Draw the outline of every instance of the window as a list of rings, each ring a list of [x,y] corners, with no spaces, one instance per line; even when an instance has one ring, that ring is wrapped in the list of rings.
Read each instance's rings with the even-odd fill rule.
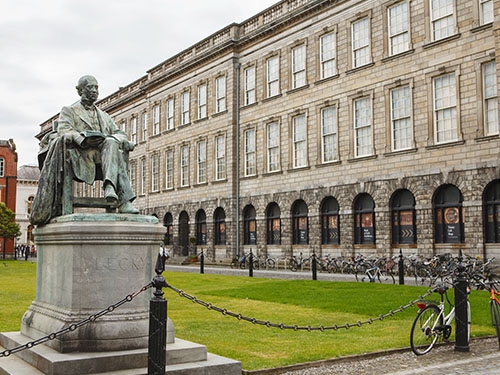
[[[35,196],[29,196],[27,202],[27,208],[26,210],[27,214],[31,214],[32,212],[34,197]]]
[[[155,192],[159,191],[160,174],[159,169],[159,156],[155,153],[153,156],[152,154],[151,165],[152,183],[151,188],[153,192]]]
[[[255,67],[251,66],[253,67],[246,68],[244,71],[244,88],[245,94],[244,101],[245,105],[249,105],[255,103],[256,99],[255,80]]]
[[[416,244],[416,222],[415,203],[415,199],[412,193],[405,189],[400,189],[394,195],[391,202],[392,218],[392,245],[407,244]]]
[[[200,183],[205,183],[206,181],[206,171],[207,167],[206,152],[206,141],[204,140],[197,143],[197,181],[200,185]]]
[[[173,218],[171,213],[166,213],[164,217],[163,224],[166,228],[166,232],[164,236],[164,244],[167,245],[171,245],[174,243],[172,242],[173,236]]]
[[[173,188],[174,178],[174,153],[172,150],[168,150],[165,154],[165,188],[167,189],[171,189]]]
[[[278,171],[280,168],[280,143],[279,122],[274,122],[267,125],[267,171],[270,172]]]
[[[131,120],[131,143],[132,141],[135,145],[137,142],[137,118],[135,117],[134,116]]]
[[[454,0],[430,0],[431,28],[432,40],[435,41],[445,38],[454,34],[454,6],[453,4]]]
[[[126,134],[127,134],[127,125],[126,121],[122,121],[120,126],[120,130]]]
[[[216,112],[218,113],[222,112],[226,110],[226,76],[222,76],[216,79]]]
[[[206,118],[207,114],[207,86],[208,85],[204,84],[198,87],[198,119]]]
[[[200,209],[196,214],[196,244],[199,245],[206,245],[207,243],[207,230],[206,215],[204,210]]]
[[[276,57],[269,58],[266,62],[266,69],[267,73],[266,77],[267,89],[267,97],[271,97],[275,96],[279,94],[279,57],[275,56]]]
[[[0,157],[0,177],[4,177],[5,169],[5,159]]]
[[[390,56],[409,50],[409,36],[408,13],[408,2],[401,2],[388,8],[388,27],[389,49]]]
[[[250,176],[256,174],[256,148],[255,129],[250,129],[244,132],[244,153],[245,157],[244,161],[245,167],[245,176]]]
[[[371,59],[370,54],[371,54],[370,47],[370,39],[369,22],[368,17],[360,20],[353,23],[351,32],[352,48],[352,63],[353,69],[370,63]]]
[[[143,112],[141,118],[142,139],[144,141],[148,140],[147,139],[147,112]]]
[[[411,113],[411,109],[410,86],[405,86],[392,89],[390,92],[391,118],[392,151],[396,151],[411,148],[412,144]]]
[[[481,25],[492,23],[494,20],[494,13],[493,0],[479,0],[480,12],[480,21]]]
[[[189,146],[182,146],[180,150],[181,156],[180,154],[181,160],[180,159],[181,170],[181,186],[184,187],[189,185]]]
[[[500,180],[496,180],[487,185],[483,197],[483,216],[485,239],[485,243],[500,243]]]
[[[304,86],[306,83],[306,45],[302,45],[292,49],[292,87],[293,89]]]
[[[320,38],[320,73],[321,79],[327,78],[336,75],[336,60],[335,33],[330,33],[325,35]]]
[[[321,222],[322,234],[321,236],[322,240],[321,244],[340,244],[339,217],[339,206],[338,201],[332,197],[328,197],[324,199],[321,205]]]
[[[354,236],[355,244],[375,244],[375,216],[374,212],[375,204],[372,198],[369,194],[363,193],[356,197],[354,204],[355,231]]]
[[[483,99],[485,134],[490,135],[499,133],[498,113],[497,84],[496,63],[494,61],[483,64],[482,74],[483,72]]]
[[[140,194],[143,195],[145,194],[146,181],[147,177],[146,165],[146,161],[145,159],[141,159],[140,172],[141,170],[140,189]]]
[[[292,243],[295,244],[304,244],[304,245],[309,243],[308,228],[308,208],[306,204],[303,200],[297,200],[292,206],[292,226],[293,230],[292,237]]]
[[[281,245],[281,229],[280,210],[278,205],[273,202],[268,207],[266,211],[267,227],[267,245]]]
[[[135,161],[131,161],[129,164],[129,170],[130,182],[131,186],[134,191],[137,191],[137,166]]]
[[[214,223],[215,229],[214,227],[215,239],[215,245],[225,245],[226,243],[226,231],[225,214],[224,210],[220,207],[219,207],[215,210],[214,217]]]
[[[171,98],[166,101],[166,112],[167,110],[166,117],[166,122],[167,130],[172,130],[174,127],[174,100],[175,99]]]
[[[225,147],[225,137],[226,136],[223,135],[216,137],[216,180],[221,180],[226,178]]]
[[[370,97],[364,97],[354,101],[354,120],[355,142],[355,156],[359,157],[371,155],[372,151],[372,140],[371,117],[371,106]]]
[[[321,134],[322,162],[325,163],[333,161],[338,159],[337,152],[337,110],[336,106],[331,106],[321,110]]]
[[[447,75],[438,77],[433,80],[434,98],[434,125],[435,139],[437,143],[449,142],[457,140],[457,119],[456,96],[456,79],[454,74],[449,74]]]
[[[160,132],[160,105],[158,104],[153,107],[153,135],[158,135]]]
[[[452,185],[444,185],[439,188],[436,193],[433,202],[434,213],[435,241],[437,243],[464,243],[464,222],[462,202],[463,202],[463,197],[459,189]]]
[[[294,117],[292,121],[293,125],[293,168],[303,167],[307,165],[307,136],[306,119],[305,115],[300,115]]]
[[[256,245],[257,238],[256,219],[256,213],[255,208],[251,205],[249,205],[244,208],[243,212],[244,228],[244,245]]]
[[[181,124],[184,125],[188,124],[190,121],[190,93],[188,92],[183,92],[181,98]]]

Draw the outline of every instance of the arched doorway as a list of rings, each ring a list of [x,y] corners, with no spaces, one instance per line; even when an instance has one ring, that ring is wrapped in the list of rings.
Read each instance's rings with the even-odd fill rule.
[[[179,216],[179,245],[181,252],[182,256],[187,256],[189,252],[189,216],[186,211],[182,211]]]

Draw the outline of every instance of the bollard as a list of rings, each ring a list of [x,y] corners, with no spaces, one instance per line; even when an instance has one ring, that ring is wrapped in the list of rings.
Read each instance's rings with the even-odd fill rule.
[[[312,260],[312,267],[311,265],[312,273],[312,278],[313,280],[317,280],[317,263],[315,251],[313,249]]]
[[[200,254],[200,274],[204,274],[204,254],[203,249]]]
[[[404,264],[402,252],[402,249],[400,249],[399,261],[398,266],[399,279],[399,283],[400,285],[404,285]]]
[[[166,343],[167,321],[167,302],[163,297],[163,293],[162,288],[168,286],[162,274],[165,268],[166,255],[161,251],[159,252],[155,268],[156,276],[154,276],[152,283],[156,290],[153,293],[153,297],[150,301],[149,339],[148,342],[148,375],[165,375],[166,371]]]
[[[248,256],[249,262],[249,277],[253,277],[253,256],[252,249],[250,249],[250,252]]]
[[[455,281],[455,315],[456,335],[455,350],[462,352],[469,352],[469,345],[468,330],[469,326],[468,317],[467,290],[468,282],[465,276],[465,267],[463,263],[462,251],[460,248],[458,258],[457,277]]]

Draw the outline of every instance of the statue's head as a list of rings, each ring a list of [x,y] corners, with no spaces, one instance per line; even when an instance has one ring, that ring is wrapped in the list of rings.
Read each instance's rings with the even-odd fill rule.
[[[79,79],[76,87],[77,91],[83,102],[90,104],[92,104],[97,100],[99,92],[98,91],[98,83],[95,77],[89,75],[85,75]]]

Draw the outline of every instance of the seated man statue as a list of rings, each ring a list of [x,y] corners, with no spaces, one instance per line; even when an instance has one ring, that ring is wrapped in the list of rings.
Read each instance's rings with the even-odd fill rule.
[[[96,178],[96,162],[101,165],[104,195],[108,202],[116,203],[119,213],[138,214],[139,212],[131,203],[136,197],[129,180],[128,173],[128,153],[136,146],[129,142],[125,133],[119,129],[108,114],[95,106],[98,95],[98,83],[94,77],[86,75],[80,78],[76,87],[81,100],[69,106],[62,108],[58,121],[57,134],[49,134],[45,141],[46,145],[44,156],[40,161],[42,169],[37,194],[33,203],[32,214],[30,220],[33,224],[45,224],[53,217],[60,215],[59,202],[62,187],[57,185],[60,178],[53,175],[58,172],[65,157],[60,150],[64,142],[67,146],[73,175],[76,180],[92,184]],[[43,139],[40,146],[44,145]]]

